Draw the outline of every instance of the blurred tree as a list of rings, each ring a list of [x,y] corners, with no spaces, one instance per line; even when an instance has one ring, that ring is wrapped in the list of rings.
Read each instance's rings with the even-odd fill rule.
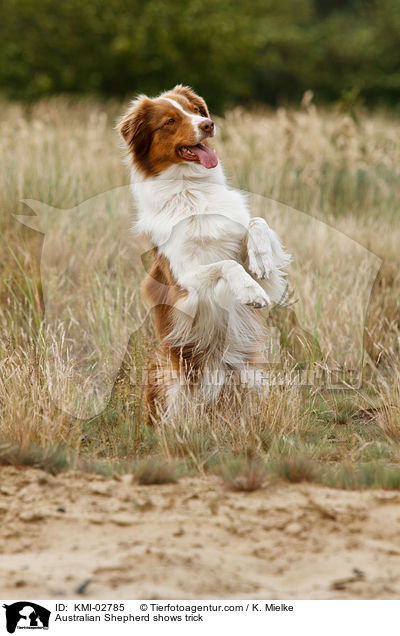
[[[94,93],[105,96],[128,95],[143,91],[154,94],[178,82],[190,83],[219,110],[233,103],[298,101],[306,89],[312,89],[317,100],[334,100],[357,91],[371,104],[384,100],[394,104],[400,95],[400,3],[396,0],[279,0],[251,0],[247,3],[236,0],[56,0],[2,0],[0,7],[0,90],[8,97],[29,100],[59,92]]]

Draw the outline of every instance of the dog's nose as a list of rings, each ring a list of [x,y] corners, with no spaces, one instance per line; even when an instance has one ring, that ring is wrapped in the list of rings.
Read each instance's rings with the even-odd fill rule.
[[[214,122],[210,119],[206,119],[206,120],[202,122],[199,126],[202,131],[206,133],[210,134],[213,132],[214,128]]]

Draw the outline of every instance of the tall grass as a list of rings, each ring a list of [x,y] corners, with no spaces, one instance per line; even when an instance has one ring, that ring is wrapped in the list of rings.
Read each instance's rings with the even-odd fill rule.
[[[47,245],[47,267],[59,267],[62,259],[74,264],[57,300],[58,325],[47,323],[44,313],[47,290],[39,269],[44,236],[18,223],[11,213],[30,214],[21,199],[37,199],[57,208],[73,208],[89,198],[129,182],[114,124],[123,106],[57,98],[29,106],[0,102],[0,157],[3,168],[0,174],[0,407],[1,429],[0,461],[34,464],[60,470],[72,465],[109,472],[117,470],[142,474],[142,479],[175,480],[174,462],[200,473],[217,470],[233,489],[250,490],[263,484],[266,473],[292,481],[307,479],[344,487],[399,487],[400,391],[400,275],[398,265],[400,182],[400,156],[399,121],[388,112],[360,113],[356,120],[338,110],[319,111],[309,104],[296,110],[246,112],[237,108],[218,123],[217,150],[232,185],[253,193],[251,200],[254,213],[265,213],[302,266],[290,272],[290,309],[276,309],[267,320],[278,332],[281,348],[281,367],[289,373],[314,361],[323,368],[329,357],[356,342],[363,373],[363,387],[334,392],[317,386],[305,388],[289,382],[271,386],[267,397],[248,396],[226,411],[202,412],[194,407],[181,418],[162,420],[157,428],[146,427],[142,382],[148,354],[157,339],[140,294],[143,245],[132,245],[132,236],[127,229],[132,211],[130,201],[124,197],[97,211],[90,222],[81,223],[79,215]],[[54,403],[54,381],[65,394],[75,369],[60,351],[60,332],[69,336],[77,326],[86,328],[87,340],[100,353],[110,341],[117,343],[123,329],[132,334],[107,407],[100,413],[82,419],[69,415]],[[371,292],[366,318],[351,302],[341,302],[360,288],[359,298],[364,299],[362,255],[350,238],[376,255],[380,270]],[[315,263],[323,254],[328,240],[332,250],[324,271],[316,271]],[[317,218],[340,230],[336,244]],[[294,223],[290,207],[306,213],[301,224]],[[50,372],[46,349],[52,341],[55,349]],[[81,266],[90,253],[91,270]],[[82,380],[81,394],[91,390]],[[266,197],[285,205],[266,204]],[[79,318],[67,312],[73,304]]]

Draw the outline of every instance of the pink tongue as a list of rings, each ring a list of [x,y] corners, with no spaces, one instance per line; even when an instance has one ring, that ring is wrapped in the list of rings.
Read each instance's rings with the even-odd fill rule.
[[[198,144],[198,145],[190,147],[190,151],[197,156],[201,164],[208,169],[216,167],[218,164],[218,158],[215,152],[203,144]]]

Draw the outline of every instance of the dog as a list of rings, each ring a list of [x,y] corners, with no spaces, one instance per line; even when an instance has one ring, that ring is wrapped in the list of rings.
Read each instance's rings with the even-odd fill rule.
[[[261,308],[283,300],[286,288],[286,271],[291,259],[276,234],[263,218],[251,218],[245,195],[228,186],[220,161],[209,143],[216,133],[216,125],[210,117],[206,102],[189,87],[178,85],[154,98],[141,95],[134,100],[117,126],[128,150],[128,159],[131,166],[131,185],[138,212],[135,229],[151,241],[153,256],[152,268],[144,283],[144,293],[154,308],[156,327],[161,344],[151,362],[146,396],[149,424],[156,423],[161,415],[178,413],[188,401],[211,406],[221,400],[234,374],[246,384],[249,373],[260,366],[260,353],[266,348],[265,323]]]

